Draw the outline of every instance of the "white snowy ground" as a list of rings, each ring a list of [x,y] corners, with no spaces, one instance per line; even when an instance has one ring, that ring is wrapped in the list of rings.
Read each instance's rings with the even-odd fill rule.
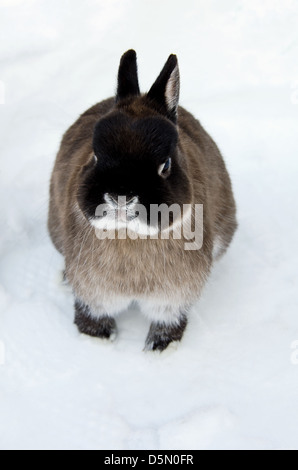
[[[0,104],[0,208],[1,212],[0,257],[0,449],[298,449],[298,366],[293,364],[298,356],[291,346],[298,338],[297,240],[298,236],[297,198],[298,142],[298,0],[84,0],[0,0],[0,90],[4,104]],[[138,51],[141,84],[144,91],[149,88],[170,53],[179,54],[182,82],[181,104],[188,108],[201,120],[222,149],[233,180],[239,211],[239,230],[229,253],[216,267],[202,298],[192,313],[188,330],[180,347],[162,354],[144,354],[142,349],[149,324],[137,311],[131,311],[119,319],[119,337],[115,344],[107,344],[79,335],[73,323],[72,295],[59,284],[59,271],[64,263],[52,246],[46,231],[48,188],[50,173],[62,134],[85,108],[114,93],[116,75],[120,54],[132,47]]]

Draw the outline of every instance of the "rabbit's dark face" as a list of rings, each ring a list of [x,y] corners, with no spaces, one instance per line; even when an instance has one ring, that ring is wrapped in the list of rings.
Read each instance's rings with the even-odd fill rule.
[[[120,62],[115,110],[99,121],[95,128],[93,141],[94,157],[82,170],[78,197],[78,203],[86,218],[98,228],[115,229],[115,215],[118,221],[117,227],[124,226],[138,218],[138,225],[128,227],[141,233],[140,229],[151,227],[156,231],[164,229],[163,223],[156,220],[156,207],[162,206],[168,208],[174,205],[180,206],[178,212],[170,211],[166,229],[184,215],[182,205],[191,203],[191,188],[183,155],[179,152],[177,117],[180,83],[177,56],[171,55],[159,76],[147,94],[141,97],[138,80],[136,58],[136,52],[131,50],[124,54]]]
[[[183,158],[179,151],[178,144],[178,133],[175,124],[163,116],[153,116],[142,118],[133,118],[122,111],[116,111],[99,121],[95,129],[93,146],[94,150],[94,157],[82,171],[78,197],[79,205],[85,216],[97,227],[110,215],[114,217],[118,201],[120,206],[127,204],[123,209],[123,222],[133,220],[140,211],[140,206],[145,207],[147,218],[142,221],[148,225],[154,223],[150,217],[152,206],[165,204],[169,207],[176,203],[182,208],[183,204],[189,204],[191,197],[190,184],[184,169],[180,166]],[[97,211],[100,205],[103,209],[104,215]],[[170,224],[175,220],[172,216]]]

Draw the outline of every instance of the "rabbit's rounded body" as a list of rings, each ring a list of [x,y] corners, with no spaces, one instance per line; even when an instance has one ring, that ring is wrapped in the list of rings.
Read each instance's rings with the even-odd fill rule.
[[[101,337],[110,337],[115,328],[113,317],[127,308],[132,301],[139,302],[141,309],[153,322],[146,344],[149,349],[164,349],[171,341],[181,339],[185,327],[188,309],[198,299],[209,274],[214,259],[224,252],[231,242],[236,226],[235,205],[229,176],[218,148],[196,119],[182,107],[176,109],[178,118],[175,124],[178,134],[177,157],[180,170],[188,181],[183,202],[192,207],[203,205],[203,241],[201,249],[191,250],[185,249],[186,238],[175,239],[173,231],[169,231],[168,239],[163,239],[160,235],[155,239],[150,238],[122,239],[118,236],[113,239],[99,239],[94,228],[84,213],[79,195],[81,186],[87,186],[81,175],[92,171],[92,160],[94,153],[94,129],[98,122],[111,116],[112,122],[116,113],[120,114],[122,129],[132,129],[134,124],[148,118],[168,120],[168,116],[160,117],[160,110],[152,107],[146,95],[135,94],[117,102],[112,98],[99,103],[83,114],[64,136],[56,161],[52,177],[49,219],[49,229],[53,242],[65,259],[67,278],[73,289],[76,299],[76,322],[81,332]]]

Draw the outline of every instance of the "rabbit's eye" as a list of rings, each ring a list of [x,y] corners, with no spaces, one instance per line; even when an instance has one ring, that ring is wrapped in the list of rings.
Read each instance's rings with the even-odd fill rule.
[[[96,155],[94,155],[93,159],[94,163],[97,163],[98,161],[98,159]]]
[[[173,159],[169,158],[168,159],[164,164],[160,165],[158,172],[160,176],[163,176],[167,174],[171,168],[172,160]]]

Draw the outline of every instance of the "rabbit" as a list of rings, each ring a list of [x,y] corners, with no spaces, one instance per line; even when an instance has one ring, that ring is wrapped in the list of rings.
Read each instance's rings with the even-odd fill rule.
[[[236,207],[229,175],[219,149],[197,120],[187,111],[179,106],[180,78],[177,55],[171,55],[148,93],[142,95],[139,87],[136,52],[130,49],[120,59],[116,96],[100,102],[84,113],[64,135],[51,178],[48,226],[52,241],[65,260],[65,274],[75,296],[75,322],[80,333],[99,338],[114,340],[117,334],[116,317],[134,302],[138,303],[141,311],[150,321],[151,325],[145,344],[145,351],[164,351],[171,343],[181,341],[187,324],[190,310],[201,294],[214,262],[224,254],[231,242],[237,226]],[[132,225],[142,208],[158,207],[164,204],[168,207],[174,204],[178,207],[204,207],[201,223],[202,241],[198,249],[186,249],[186,237],[175,237],[175,227],[179,228],[188,217],[191,227],[195,221],[193,211],[184,217],[170,215],[168,227],[155,220],[152,224],[145,214],[138,224]],[[122,232],[131,222],[135,237],[121,236]],[[113,228],[115,237],[107,237]],[[113,215],[118,217],[118,223],[113,221]]]

